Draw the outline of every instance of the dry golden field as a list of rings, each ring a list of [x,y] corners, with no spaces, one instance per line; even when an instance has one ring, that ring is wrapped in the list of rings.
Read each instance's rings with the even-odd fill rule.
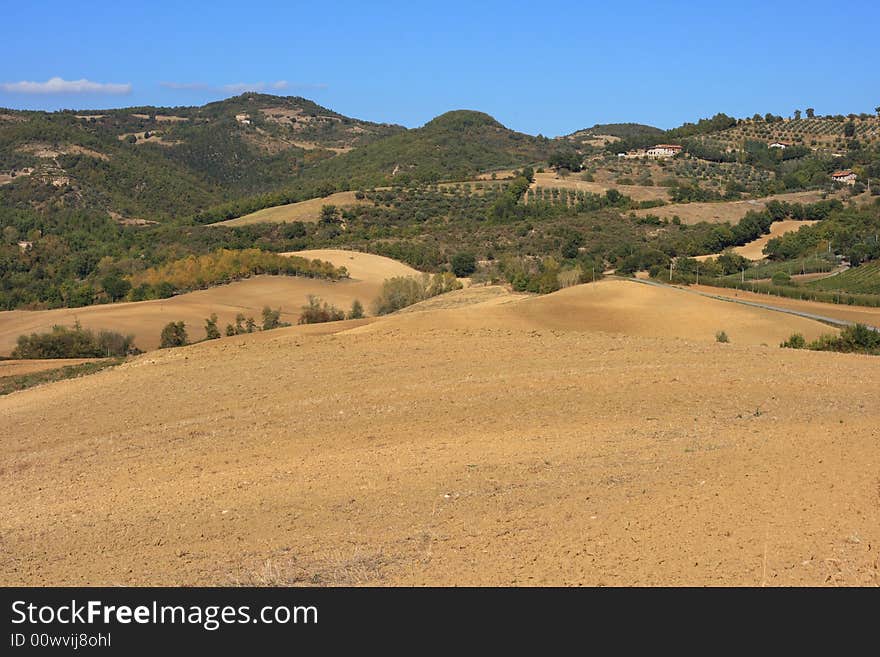
[[[803,191],[774,195],[759,199],[732,201],[698,202],[675,204],[634,211],[639,216],[653,215],[671,220],[676,214],[684,224],[693,224],[702,222],[717,223],[727,222],[736,223],[750,211],[760,212],[765,208],[767,203],[772,200],[786,201],[792,203],[813,203],[822,199],[822,193],[815,191]],[[623,193],[623,186],[619,189]]]
[[[325,197],[317,198],[290,204],[266,208],[237,218],[215,223],[209,225],[218,226],[238,226],[259,223],[277,223],[298,221],[305,222],[314,222],[319,219],[322,206],[327,205],[334,205],[342,207],[365,203],[355,198],[355,192],[338,192]]]
[[[770,240],[790,232],[794,232],[798,230],[802,227],[814,224],[816,220],[783,220],[774,222],[771,224],[769,233],[743,245],[730,249],[735,253],[750,260],[755,261],[764,259],[763,248]],[[715,258],[721,255],[716,253],[696,256],[697,260],[702,261]]]
[[[170,321],[184,321],[191,341],[204,338],[204,321],[213,313],[217,313],[221,332],[228,323],[234,323],[236,314],[243,313],[260,323],[263,306],[282,307],[282,321],[295,323],[310,293],[344,310],[348,310],[355,299],[360,300],[368,314],[370,303],[378,296],[383,280],[395,276],[421,275],[418,271],[389,258],[338,250],[313,250],[286,254],[330,261],[349,270],[350,279],[331,281],[301,277],[275,276],[259,276],[225,285],[180,295],[167,299],[37,311],[0,311],[0,355],[10,355],[19,335],[49,331],[56,324],[71,326],[77,321],[85,328],[96,330],[106,329],[134,335],[136,346],[143,350],[158,348],[162,328]]]
[[[499,288],[467,288],[390,317],[270,331],[144,354],[117,368],[0,397],[0,584],[140,584],[739,585],[877,585],[880,536],[880,478],[878,466],[880,359],[866,356],[782,350],[775,345],[779,336],[797,330],[809,335],[830,329],[810,321],[626,281],[604,281],[541,297],[510,294]],[[727,329],[731,344],[714,343],[715,329]]]

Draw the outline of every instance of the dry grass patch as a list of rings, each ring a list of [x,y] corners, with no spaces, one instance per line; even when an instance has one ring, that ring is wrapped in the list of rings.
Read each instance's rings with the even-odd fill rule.
[[[328,196],[295,203],[267,208],[233,219],[212,224],[212,226],[238,226],[262,223],[281,223],[297,221],[306,222],[315,222],[320,218],[321,208],[325,205],[334,205],[341,207],[364,204],[368,202],[355,198],[355,192],[349,191],[335,193]]]

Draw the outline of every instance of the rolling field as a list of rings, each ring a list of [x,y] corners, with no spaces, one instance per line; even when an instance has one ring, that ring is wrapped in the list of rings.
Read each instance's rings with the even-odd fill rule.
[[[608,279],[597,283],[570,287],[550,295],[532,296],[507,294],[489,297],[486,303],[470,304],[431,311],[431,299],[423,308],[425,312],[398,315],[395,326],[418,332],[438,326],[464,329],[477,328],[600,332],[652,338],[664,338],[715,343],[715,333],[723,329],[735,343],[775,346],[796,331],[814,339],[823,333],[834,333],[835,329],[813,321],[779,313],[707,299],[676,289],[636,284],[629,281]],[[374,323],[358,328],[355,332],[383,331],[383,323]]]
[[[693,224],[701,222],[716,223],[728,222],[736,223],[745,216],[748,211],[762,211],[770,200],[805,203],[813,203],[821,200],[822,196],[821,192],[809,191],[781,194],[770,196],[760,199],[733,201],[699,202],[671,204],[665,206],[634,211],[639,216],[653,215],[671,220],[676,214],[684,224]]]
[[[784,220],[774,222],[771,224],[769,233],[743,245],[730,249],[735,253],[743,257],[753,261],[758,261],[764,259],[763,248],[770,240],[788,233],[798,231],[801,227],[818,223],[813,220],[806,220],[802,221],[794,220]],[[717,253],[713,254],[708,254],[694,257],[700,261],[716,258],[722,254]]]
[[[877,585],[880,533],[878,461],[880,358],[785,350],[756,343],[813,322],[623,281],[605,281],[542,297],[510,295],[485,287],[451,293],[459,303],[352,324],[295,327],[146,354],[109,371],[11,394],[0,400],[0,584],[15,584],[622,585]],[[724,323],[733,343],[718,345],[704,334]]]
[[[734,252],[750,260],[756,261],[764,258],[763,248],[770,240],[790,232],[794,232],[805,226],[813,225],[818,222],[811,220],[799,221],[797,220],[784,220],[771,223],[769,234],[760,237],[755,240],[744,245],[733,249]]]
[[[218,226],[239,226],[260,223],[281,223],[297,221],[304,222],[316,222],[320,216],[321,208],[325,205],[334,205],[342,207],[365,203],[355,198],[355,192],[347,192],[338,192],[325,197],[317,198],[290,204],[266,208],[237,218],[215,223],[209,225]]]
[[[19,335],[48,331],[56,324],[72,326],[78,320],[83,327],[96,330],[107,329],[134,335],[136,346],[143,350],[157,349],[162,328],[170,321],[184,321],[191,341],[204,338],[204,321],[212,313],[217,313],[221,332],[228,323],[234,323],[236,314],[243,313],[260,323],[262,307],[282,308],[281,321],[296,323],[308,294],[314,294],[344,310],[356,299],[360,300],[369,314],[370,303],[378,294],[386,277],[420,274],[416,270],[388,258],[345,251],[319,250],[286,254],[326,260],[349,268],[351,279],[338,281],[286,276],[259,276],[225,285],[180,295],[167,299],[40,311],[0,311],[0,355],[9,355]]]

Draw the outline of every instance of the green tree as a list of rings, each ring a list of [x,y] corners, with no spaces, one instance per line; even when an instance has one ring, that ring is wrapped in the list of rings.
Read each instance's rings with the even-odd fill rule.
[[[844,133],[845,137],[850,138],[854,136],[856,131],[855,125],[851,120],[844,125]]]
[[[182,320],[178,322],[170,322],[162,329],[160,340],[160,348],[167,348],[183,346],[188,343],[188,337],[185,328],[185,324]]]
[[[218,319],[216,314],[212,313],[210,317],[205,320],[206,339],[210,340],[215,339],[219,339],[221,336],[217,323]]]
[[[269,306],[265,306],[262,311],[263,322],[262,327],[263,330],[272,330],[284,326],[290,325],[280,321],[281,312],[280,308],[272,310]]]
[[[102,287],[113,302],[123,298],[128,293],[131,288],[131,283],[119,275],[114,273],[104,277],[101,282]]]
[[[806,111],[807,117],[811,119],[815,117],[815,112],[814,108],[807,108]]]
[[[364,317],[364,311],[363,307],[361,303],[357,298],[352,303],[351,308],[347,316],[347,319],[359,319]]]
[[[791,282],[791,278],[789,274],[783,271],[778,271],[772,275],[771,281],[773,285],[782,286],[789,285]]]
[[[582,167],[582,157],[572,150],[558,150],[552,154],[548,160],[548,164],[552,167],[558,169],[566,169],[573,172],[581,171]]]
[[[320,223],[331,224],[339,223],[341,220],[338,208],[334,205],[329,204],[327,205],[323,205],[321,209],[320,220],[319,218]]]
[[[299,324],[307,324],[320,323],[343,320],[345,317],[345,313],[334,306],[322,301],[320,298],[314,295],[307,295],[308,304],[302,307]]]
[[[466,277],[473,273],[476,269],[476,261],[475,257],[472,253],[464,252],[459,252],[454,255],[451,260],[451,264],[452,270],[456,277]]]

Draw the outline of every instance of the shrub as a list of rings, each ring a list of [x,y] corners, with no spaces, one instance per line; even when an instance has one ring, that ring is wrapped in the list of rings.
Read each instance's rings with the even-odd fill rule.
[[[463,287],[450,272],[432,275],[424,274],[421,278],[409,277],[395,277],[384,281],[381,293],[373,302],[373,310],[375,315],[382,315],[391,313],[429,298],[450,291]]]
[[[326,302],[322,302],[320,298],[314,295],[307,295],[308,304],[302,307],[301,315],[298,322],[300,324],[306,324],[321,323],[341,320],[345,318],[345,313],[334,306]]]
[[[715,336],[716,342],[721,343],[729,343],[730,341],[728,336],[724,330],[717,332]]]
[[[791,283],[791,276],[787,272],[781,271],[776,271],[772,276],[771,281],[773,285],[781,286],[790,285]]]
[[[803,335],[798,333],[790,335],[789,339],[781,343],[779,347],[785,348],[798,349],[802,349],[806,348],[807,344],[805,339]]]
[[[160,338],[160,348],[168,348],[184,346],[188,343],[188,336],[185,328],[185,324],[182,320],[178,322],[169,322],[162,330]]]
[[[56,325],[47,333],[18,336],[16,348],[12,352],[12,358],[30,359],[81,358],[124,356],[133,353],[139,353],[133,342],[133,336],[103,330],[96,333],[88,329],[83,329],[78,323],[72,328]]]
[[[355,299],[352,303],[351,308],[347,316],[347,319],[360,319],[364,317],[364,310],[362,305],[359,300]]]
[[[212,313],[210,317],[205,320],[206,340],[218,339],[221,337],[220,332],[217,325],[217,315]]]
[[[459,252],[452,257],[451,262],[452,270],[456,277],[466,277],[473,273],[476,269],[476,261],[475,256],[471,253]]]
[[[278,328],[290,326],[290,323],[282,322],[280,318],[281,312],[281,308],[273,310],[269,306],[265,306],[262,311],[263,322],[262,326],[262,330],[272,330]]]

